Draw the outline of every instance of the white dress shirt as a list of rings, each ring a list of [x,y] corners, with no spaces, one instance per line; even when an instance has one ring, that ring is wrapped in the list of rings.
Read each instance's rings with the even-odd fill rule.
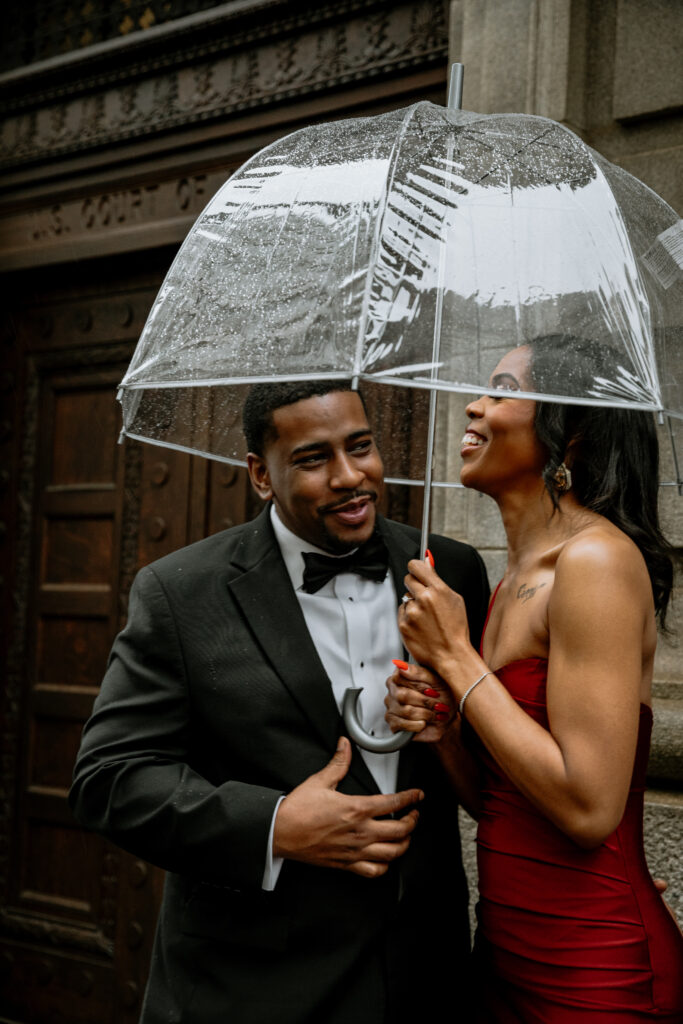
[[[393,671],[392,659],[403,657],[403,646],[398,628],[396,593],[390,571],[381,584],[349,572],[340,573],[314,594],[302,591],[304,568],[303,552],[312,551],[329,556],[327,552],[301,539],[285,526],[271,505],[271,522],[293,587],[318,654],[332,685],[332,691],[340,711],[344,694],[348,687],[363,687],[358,706],[360,718],[365,730],[376,736],[392,736],[384,719],[385,680]],[[360,749],[361,754],[382,793],[390,793],[396,790],[399,751],[381,755]],[[280,858],[272,858],[272,838],[277,808],[272,821],[263,889],[273,889],[281,866]]]

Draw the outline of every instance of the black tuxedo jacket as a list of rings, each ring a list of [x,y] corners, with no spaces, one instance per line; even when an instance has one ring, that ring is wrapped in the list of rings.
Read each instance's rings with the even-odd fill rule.
[[[83,736],[70,800],[78,821],[168,872],[142,1020],[146,1024],[378,1024],[385,1020],[430,1019],[429,993],[441,992],[445,964],[452,1020],[457,1006],[454,972],[468,954],[467,894],[460,858],[456,803],[429,747],[412,743],[400,754],[398,790],[419,785],[426,795],[409,850],[382,878],[367,880],[343,871],[285,861],[274,893],[261,890],[269,830],[277,799],[328,763],[344,726],[284,565],[266,509],[257,519],[169,555],[139,572],[131,592],[128,624],[115,642],[103,684]],[[473,643],[478,642],[488,601],[488,584],[481,558],[467,545],[434,536],[429,539],[439,572],[467,601]],[[388,544],[398,603],[408,560],[418,556],[419,534],[413,529],[379,518],[378,525]],[[356,750],[341,792],[374,794],[378,787]],[[414,970],[431,962],[440,984],[416,981]],[[447,949],[438,938],[447,924]]]

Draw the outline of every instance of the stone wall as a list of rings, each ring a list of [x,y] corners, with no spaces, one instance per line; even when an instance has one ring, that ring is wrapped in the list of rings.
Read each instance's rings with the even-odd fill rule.
[[[647,183],[681,213],[683,209],[683,82],[680,72],[680,56],[683,51],[683,7],[678,0],[450,0],[450,58],[465,64],[463,108],[480,112],[517,111],[546,116],[563,122],[601,153]],[[652,872],[669,880],[668,901],[683,922],[683,600],[680,589],[671,619],[679,640],[672,643],[661,639],[656,665],[654,691],[655,725],[650,763],[646,818],[646,850]],[[478,493],[451,492],[435,496],[434,511],[435,527],[474,544],[483,554],[493,584],[500,578],[505,564],[504,536],[494,502]],[[672,542],[683,547],[683,500],[672,486],[661,487],[661,511],[667,535]],[[474,829],[463,815],[464,854],[474,887]],[[673,470],[669,438],[662,427],[662,480],[671,481]],[[448,409],[458,441],[465,415]],[[680,464],[683,444],[678,444]]]

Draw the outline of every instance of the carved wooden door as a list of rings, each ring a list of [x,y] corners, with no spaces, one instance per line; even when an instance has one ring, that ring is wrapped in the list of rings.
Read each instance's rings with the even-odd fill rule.
[[[0,437],[5,473],[0,499],[9,526],[4,546],[4,609],[10,622],[2,697],[2,795],[0,801],[0,1021],[18,1024],[121,1024],[138,1019],[162,883],[162,873],[74,825],[66,799],[82,726],[93,705],[113,637],[125,621],[127,593],[136,569],[164,553],[245,517],[245,473],[150,446],[117,444],[120,422],[114,394],[171,254],[160,255],[158,272],[116,281],[116,265],[102,263],[76,288],[66,279],[23,293],[20,286],[7,299],[11,316],[4,330],[3,373],[6,400]]]

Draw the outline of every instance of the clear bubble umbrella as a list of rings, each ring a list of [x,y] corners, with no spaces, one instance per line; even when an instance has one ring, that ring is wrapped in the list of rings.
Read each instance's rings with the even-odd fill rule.
[[[241,411],[247,388],[257,382],[316,379],[347,380],[405,401],[406,390],[443,395],[487,393],[490,372],[504,353],[533,339],[562,339],[571,359],[519,397],[641,409],[659,413],[671,430],[683,419],[683,387],[679,373],[683,324],[683,223],[666,203],[641,182],[595,153],[563,125],[544,118],[517,114],[481,115],[424,102],[386,114],[316,125],[289,135],[256,154],[215,195],[190,231],[159,292],[119,392],[125,436],[244,465]],[[457,479],[432,474],[433,403],[424,469],[411,474],[391,435],[377,437],[390,481],[425,484],[427,509],[430,487],[453,486]],[[585,361],[586,342],[599,358]]]

